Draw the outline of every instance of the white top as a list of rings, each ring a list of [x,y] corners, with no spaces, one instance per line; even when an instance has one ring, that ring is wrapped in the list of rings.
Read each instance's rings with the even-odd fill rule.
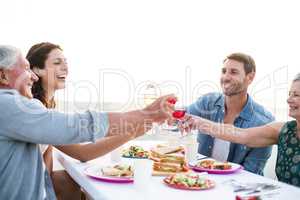
[[[43,157],[43,155],[48,148],[50,146],[45,144],[40,144],[39,147],[42,155]],[[44,194],[43,195],[43,199],[46,199],[46,190],[44,186],[43,192]],[[43,170],[45,170],[46,166],[45,168],[45,164],[43,161]]]
[[[41,152],[42,156],[43,155],[49,146],[50,145],[41,144],[39,145]]]
[[[214,143],[214,145],[212,153],[212,158],[213,158],[219,161],[227,161],[227,159],[229,154],[230,146],[230,142],[215,138]]]

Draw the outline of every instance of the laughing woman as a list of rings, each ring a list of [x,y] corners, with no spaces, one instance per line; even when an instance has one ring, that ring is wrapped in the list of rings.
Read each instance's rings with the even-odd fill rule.
[[[51,43],[40,43],[31,47],[26,57],[28,59],[31,68],[39,78],[38,82],[35,83],[32,88],[34,97],[38,99],[48,108],[55,108],[54,94],[57,90],[65,88],[65,80],[68,74],[68,66],[61,47]],[[96,143],[84,144],[77,144],[62,146],[54,146],[56,148],[72,157],[82,161],[87,161],[103,155],[109,152],[133,138],[126,135],[122,136],[115,136],[107,137],[97,141]],[[51,176],[56,194],[58,199],[80,199],[82,195],[79,187],[68,175],[65,171],[53,171],[52,146],[40,145],[46,167]]]
[[[292,83],[287,101],[289,108],[289,116],[295,119],[284,123],[279,122],[268,124],[264,126],[244,129],[238,128],[228,124],[217,123],[201,118],[194,116],[186,116],[186,121],[179,126],[182,131],[188,131],[191,129],[197,129],[205,133],[218,138],[236,143],[244,144],[250,147],[264,147],[276,144],[278,145],[278,151],[276,167],[276,173],[278,180],[296,186],[300,187],[300,74],[297,74]]]

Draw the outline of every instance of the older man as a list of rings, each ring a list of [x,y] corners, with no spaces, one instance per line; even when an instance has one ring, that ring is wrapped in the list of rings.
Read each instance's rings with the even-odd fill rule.
[[[173,110],[173,105],[167,102],[167,98],[173,98],[172,95],[162,97],[149,106],[144,109],[125,113],[100,113],[89,111],[82,114],[69,114],[69,115],[46,109],[40,102],[32,98],[31,88],[34,81],[38,79],[30,69],[28,61],[23,57],[19,50],[14,47],[0,45],[0,107],[1,109],[0,122],[0,195],[1,199],[20,199],[24,200],[41,199],[56,199],[50,178],[44,166],[38,144],[67,144],[91,141],[107,136],[126,134],[129,137],[133,138],[141,135],[151,127],[152,122],[162,122],[168,117]]]
[[[262,106],[255,102],[247,92],[248,87],[252,82],[255,76],[256,70],[255,62],[251,56],[241,53],[233,53],[226,57],[223,63],[220,80],[223,93],[210,93],[201,97],[194,103],[188,107],[188,113],[195,115],[217,122],[232,124],[237,127],[246,128],[260,126],[275,120],[271,113],[265,110]],[[238,163],[244,166],[245,170],[262,175],[265,164],[271,153],[271,147],[257,148],[249,148],[244,145],[232,143],[203,134],[198,134],[198,140],[199,144],[198,151],[201,154],[223,161],[227,160],[228,161]]]

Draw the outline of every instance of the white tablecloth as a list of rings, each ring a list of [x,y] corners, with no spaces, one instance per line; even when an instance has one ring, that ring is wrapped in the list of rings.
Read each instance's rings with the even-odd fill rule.
[[[219,199],[234,200],[236,195],[229,184],[224,183],[232,178],[240,182],[256,182],[273,183],[282,187],[278,190],[279,194],[268,199],[297,200],[295,199],[300,199],[300,190],[299,188],[282,183],[260,176],[242,170],[236,173],[228,175],[214,175],[212,174],[204,175],[216,182],[216,187],[210,190],[196,191],[177,190],[177,189],[170,188],[163,183],[163,177],[152,177],[149,185],[142,190],[137,189],[133,183],[126,184],[108,183],[92,179],[84,174],[84,170],[89,166],[110,164],[110,157],[107,155],[85,163],[81,163],[80,161],[73,159],[66,155],[60,152],[56,152],[56,156],[61,164],[62,164],[75,181],[94,199],[109,200],[144,200],[165,200],[169,199],[174,200],[201,200],[205,199],[214,200]]]

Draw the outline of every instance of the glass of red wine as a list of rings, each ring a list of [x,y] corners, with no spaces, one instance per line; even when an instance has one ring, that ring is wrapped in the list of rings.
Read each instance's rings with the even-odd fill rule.
[[[172,116],[178,120],[182,119],[185,115],[186,111],[185,108],[175,108],[175,110],[172,114]]]
[[[186,110],[183,106],[180,106],[179,108],[178,103],[176,99],[169,99],[168,102],[175,105],[175,110],[172,114],[173,117],[178,120],[182,119],[185,116]]]
[[[172,115],[176,120],[175,124],[182,120],[184,117],[186,112],[186,108],[184,106],[183,107],[179,101],[178,103],[176,99],[169,99],[168,102],[175,105],[175,110],[172,114]],[[177,126],[175,126],[174,125],[173,130],[178,130]]]
[[[173,118],[177,119],[175,120],[177,121],[173,124],[179,125],[177,124],[181,122],[184,123],[184,119],[186,112],[186,107],[183,106],[183,104],[182,104],[175,99],[171,99],[167,101],[172,104],[175,104],[175,110],[172,114]],[[188,142],[185,147],[191,149],[187,151],[193,151],[194,153],[194,149],[190,150],[192,149],[189,148],[194,148],[194,146],[190,146],[195,140],[194,136],[198,134],[195,132],[194,134],[192,131],[188,133],[186,132],[180,133],[182,134],[180,138],[182,138],[180,139],[187,138],[185,137],[189,138],[184,140],[187,140],[184,142]],[[172,127],[172,131],[178,131],[178,127],[176,126],[175,125],[173,129]],[[194,157],[194,155],[191,155],[191,157]],[[192,136],[191,137],[187,137],[188,136]],[[179,106],[180,104],[181,106]]]

